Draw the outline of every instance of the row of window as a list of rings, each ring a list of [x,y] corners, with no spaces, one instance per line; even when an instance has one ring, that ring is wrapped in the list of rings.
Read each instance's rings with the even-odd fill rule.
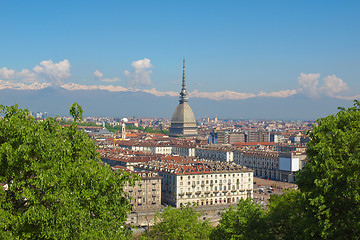
[[[239,197],[225,198],[217,198],[208,200],[208,198],[206,201],[202,201],[196,200],[198,201],[184,203],[180,203],[180,207],[181,206],[185,204],[198,205],[205,205],[222,204],[239,202],[240,199],[246,199],[246,196],[245,198],[241,196],[239,199]],[[247,196],[250,197],[252,196]]]
[[[210,183],[211,184],[215,183],[216,185],[218,182],[218,180],[208,180],[204,181],[201,181],[201,185],[208,184]],[[231,179],[225,180],[227,179],[221,180],[220,178],[219,183],[219,184],[223,184],[222,183],[226,184],[226,183],[230,184],[232,182]],[[247,182],[242,180],[247,180],[242,178],[239,180],[240,179],[236,179],[236,183],[243,182]],[[192,180],[192,185],[200,184],[200,181],[193,181]],[[251,182],[251,178],[248,178],[248,182]],[[190,185],[191,183],[190,181],[188,181],[188,185]],[[180,185],[183,185],[183,182],[180,182]],[[234,182],[235,184],[235,181]]]
[[[223,175],[221,174],[217,175],[219,174],[214,174],[214,178],[217,179],[219,175],[219,178],[224,177],[224,178],[229,177],[234,177],[238,176],[239,178],[239,176],[244,177],[244,174],[250,177],[251,175],[251,173],[244,173],[238,174],[240,173],[235,174],[235,173],[233,174],[223,174]],[[213,178],[213,174],[209,175],[208,174],[206,175],[201,175],[201,178],[203,178],[207,177],[205,178],[209,178],[210,175],[210,179],[211,178]],[[180,180],[183,180],[184,179],[182,175],[180,178]],[[200,175],[197,175],[197,179],[199,179],[200,177]],[[188,179],[191,179],[191,176],[188,176]],[[195,178],[195,175],[193,175],[192,178]]]
[[[210,191],[220,191],[233,190],[237,190],[241,189],[242,190],[244,189],[244,185],[240,185],[239,184],[235,185],[232,185],[232,188],[231,185],[227,187],[228,186],[222,186],[220,185],[218,189],[218,186],[212,187],[210,187]],[[204,188],[203,186],[201,189],[203,192],[204,190],[209,191],[209,187]],[[193,189],[189,188],[187,188],[188,192],[194,191],[194,187]],[[247,189],[251,189],[250,186],[252,185],[248,184],[247,185]],[[180,193],[183,193],[183,188],[180,188]],[[197,187],[197,191],[200,191],[200,189],[201,188]],[[246,188],[246,185],[245,186]]]

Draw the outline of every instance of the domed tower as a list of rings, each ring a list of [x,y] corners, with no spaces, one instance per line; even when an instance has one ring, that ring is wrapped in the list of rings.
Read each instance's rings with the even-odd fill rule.
[[[169,135],[175,137],[175,136],[188,137],[192,137],[197,135],[197,131],[196,120],[193,112],[188,102],[186,87],[185,82],[185,58],[183,61],[183,70],[182,85],[182,89],[180,93],[180,98],[179,103],[172,116],[171,125],[169,131]]]

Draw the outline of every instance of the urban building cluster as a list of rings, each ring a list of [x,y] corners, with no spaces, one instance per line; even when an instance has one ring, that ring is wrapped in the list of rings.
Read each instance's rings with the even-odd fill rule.
[[[39,120],[44,119],[48,117],[48,113],[46,112],[31,112],[30,110],[30,113],[34,118]]]
[[[145,189],[134,188],[128,187],[127,190],[132,192],[132,196],[141,197],[135,194],[141,190],[143,195],[149,194],[160,185],[157,189],[161,188],[161,197],[157,196],[149,201],[142,199],[132,203],[135,209],[139,209],[139,202],[141,205],[141,209],[148,209],[152,207],[157,207],[159,203],[179,207],[185,204],[208,205],[236,203],[241,199],[245,199],[252,196],[253,182],[253,170],[231,162],[224,162],[195,158],[197,157],[185,157],[174,155],[147,153],[125,149],[114,151],[110,149],[108,150],[99,150],[100,155],[103,162],[110,165],[114,169],[121,169],[125,171],[133,172],[141,176],[141,186],[152,186]],[[153,180],[158,178],[161,177],[161,182]]]
[[[148,217],[165,205],[180,207],[187,204],[201,206],[218,206],[236,204],[239,200],[253,197],[253,178],[257,177],[279,181],[292,182],[296,181],[296,174],[306,163],[306,144],[309,139],[306,133],[314,122],[255,120],[238,120],[211,118],[207,117],[197,121],[189,103],[185,80],[185,60],[183,65],[182,86],[179,101],[171,119],[161,118],[121,118],[87,117],[84,122],[94,122],[97,126],[87,126],[79,127],[89,135],[96,142],[101,159],[105,164],[109,164],[113,170],[119,172],[126,171],[140,176],[140,184],[135,186],[126,186],[125,190],[131,199],[132,212],[129,218],[129,223],[143,225],[152,221]],[[142,132],[138,127],[168,130],[170,134]],[[111,133],[105,126],[120,126],[119,131]]]

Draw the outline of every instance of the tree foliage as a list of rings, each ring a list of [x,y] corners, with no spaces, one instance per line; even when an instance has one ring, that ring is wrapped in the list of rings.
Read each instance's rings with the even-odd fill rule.
[[[37,121],[25,110],[20,109],[16,106],[0,106],[0,110],[4,117],[0,121],[0,183],[5,184],[0,189],[0,239],[105,239],[114,238],[118,239],[127,238],[130,234],[124,224],[129,207],[129,201],[122,187],[129,182],[133,184],[135,179],[129,174],[125,173],[119,174],[115,173],[108,167],[101,164],[95,145],[90,141],[86,134],[77,130],[77,126],[74,122],[70,127],[61,127],[55,119],[48,118],[41,122]],[[73,110],[75,114],[75,120],[81,120],[81,106],[76,106]]]
[[[74,122],[81,121],[82,121],[82,117],[83,111],[81,106],[76,102],[72,104],[70,108],[70,115],[74,118]]]
[[[338,114],[318,119],[309,134],[310,138],[307,151],[308,163],[297,175],[299,191],[289,191],[280,196],[272,195],[266,212],[249,200],[240,202],[236,210],[231,208],[223,214],[219,225],[211,235],[213,239],[344,239],[360,239],[360,233],[360,110],[360,101],[355,101],[354,106],[348,109],[341,108]]]
[[[306,234],[304,231],[306,225],[309,218],[306,214],[306,205],[302,195],[300,191],[296,190],[291,190],[281,195],[272,195],[269,202],[268,207],[267,216],[266,216],[270,230],[269,233],[277,239],[280,240],[299,240],[306,239]]]
[[[269,232],[269,227],[267,223],[266,214],[265,210],[262,209],[260,205],[254,203],[249,199],[244,200],[240,200],[236,209],[231,206],[227,211],[223,213],[219,225],[215,228],[211,234],[211,239],[217,239],[221,240],[228,239],[242,239],[246,240],[257,239],[271,239]]]
[[[354,106],[348,109],[343,108],[336,114],[317,120],[310,133],[311,140],[308,144],[308,148],[307,152],[309,160],[305,167],[300,173],[298,177],[298,185],[307,202],[309,214],[313,216],[312,220],[313,224],[308,226],[306,231],[310,232],[313,237],[320,237],[324,239],[359,239],[360,233],[360,123],[360,101],[355,101]]]
[[[150,239],[174,239],[181,240],[204,239],[209,239],[209,235],[212,228],[210,224],[206,221],[201,220],[202,213],[197,213],[193,208],[189,206],[181,207],[180,209],[176,209],[169,206],[164,209],[163,212],[158,212],[156,216],[156,223],[150,232],[143,235],[143,239],[146,239],[148,234]]]

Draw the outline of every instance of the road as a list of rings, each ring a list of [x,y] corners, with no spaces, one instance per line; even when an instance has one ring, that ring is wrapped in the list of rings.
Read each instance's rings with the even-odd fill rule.
[[[264,206],[266,206],[267,205],[270,198],[270,196],[275,194],[279,195],[284,193],[284,191],[292,189],[297,189],[297,185],[292,183],[276,181],[268,180],[254,177],[254,186],[253,197],[255,201]]]

